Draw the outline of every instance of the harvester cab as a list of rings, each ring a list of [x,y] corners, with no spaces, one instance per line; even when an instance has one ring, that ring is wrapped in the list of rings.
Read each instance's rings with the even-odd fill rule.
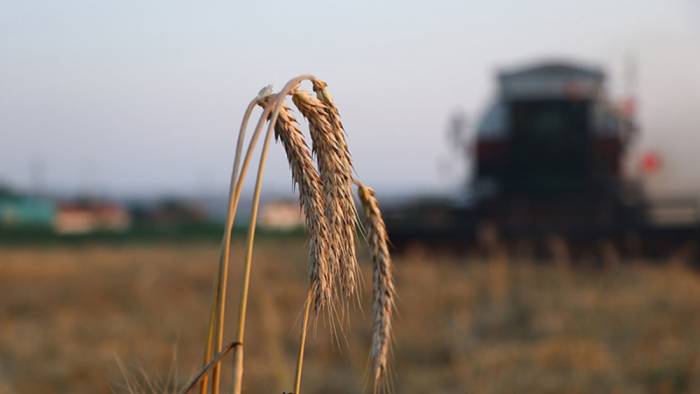
[[[614,187],[620,176],[624,154],[634,132],[631,121],[626,118],[607,100],[604,87],[605,75],[595,68],[563,63],[542,63],[534,66],[501,72],[498,76],[498,89],[495,101],[486,112],[478,127],[475,148],[475,172],[472,187],[478,195],[555,195]]]
[[[630,227],[641,215],[642,198],[636,186],[622,174],[625,154],[635,134],[632,120],[608,99],[605,87],[605,74],[597,68],[562,62],[548,62],[498,73],[497,95],[478,125],[475,144],[473,180],[469,188],[476,197],[476,208],[481,218],[513,236],[557,234],[578,237],[598,237]]]

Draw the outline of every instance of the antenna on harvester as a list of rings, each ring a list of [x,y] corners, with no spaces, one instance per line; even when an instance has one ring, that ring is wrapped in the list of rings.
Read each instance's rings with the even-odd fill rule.
[[[638,104],[637,100],[638,90],[638,64],[636,54],[630,51],[626,54],[623,67],[624,79],[623,93],[625,97],[623,104],[623,110],[627,118],[632,121],[635,116]]]

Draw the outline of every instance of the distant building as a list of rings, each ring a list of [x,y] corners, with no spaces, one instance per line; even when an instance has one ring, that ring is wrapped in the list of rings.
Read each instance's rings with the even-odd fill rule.
[[[52,201],[40,198],[27,196],[11,192],[5,188],[0,191],[0,227],[42,226],[45,227],[51,227],[53,223],[55,211],[55,206]]]
[[[63,203],[57,206],[54,224],[55,231],[60,234],[83,234],[100,231],[119,232],[128,230],[131,224],[131,216],[126,208],[116,203],[99,201],[91,201],[89,202]]]
[[[200,202],[185,199],[171,198],[167,198],[147,205],[137,206],[133,208],[134,218],[138,223],[162,228],[166,228],[190,225],[200,225],[209,221],[209,217],[206,208]]]
[[[304,226],[304,218],[300,206],[297,201],[284,200],[265,203],[260,213],[259,224],[261,228],[277,230],[293,230]]]

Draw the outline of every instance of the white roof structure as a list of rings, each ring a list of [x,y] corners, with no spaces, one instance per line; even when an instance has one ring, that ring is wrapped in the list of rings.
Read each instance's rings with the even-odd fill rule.
[[[563,61],[539,62],[529,66],[504,70],[498,73],[498,79],[499,85],[495,101],[487,109],[477,124],[477,133],[480,140],[498,140],[506,137],[509,129],[508,102],[523,100],[570,99],[582,99],[594,101],[591,113],[594,132],[600,135],[618,134],[624,129],[629,128],[614,107],[605,98],[605,74],[597,67],[585,66]]]
[[[602,93],[605,76],[602,71],[596,68],[577,65],[565,62],[546,62],[499,73],[500,95],[504,100],[547,98],[571,98],[594,99]]]

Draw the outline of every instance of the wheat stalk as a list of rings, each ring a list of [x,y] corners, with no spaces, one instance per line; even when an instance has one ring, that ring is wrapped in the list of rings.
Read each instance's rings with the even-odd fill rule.
[[[374,190],[358,182],[358,194],[364,209],[366,219],[365,230],[373,261],[373,335],[371,353],[373,364],[374,393],[381,391],[383,384],[387,382],[387,369],[392,330],[392,316],[395,306],[395,290],[392,271],[392,262],[388,247],[388,234]]]
[[[220,361],[228,351],[233,350],[234,367],[233,380],[233,394],[241,394],[242,387],[244,339],[257,220],[265,166],[273,133],[283,145],[304,214],[309,238],[309,288],[304,308],[304,317],[300,339],[294,385],[294,393],[299,394],[307,330],[312,306],[315,313],[325,310],[334,315],[337,301],[344,301],[357,292],[358,272],[355,245],[355,232],[357,216],[352,195],[352,164],[338,110],[326,88],[326,84],[310,75],[302,75],[289,81],[278,94],[272,94],[269,88],[263,90],[248,106],[241,125],[231,179],[229,206],[217,277],[215,283],[203,369],[186,389],[190,390],[201,380],[200,393],[206,393],[208,386],[208,370],[212,370],[211,392],[217,394],[220,388]],[[377,201],[372,190],[358,182],[360,198],[365,208],[368,239],[374,262],[374,327],[372,351],[374,366],[374,391],[380,390],[386,382],[388,355],[391,338],[391,319],[395,298],[386,230]],[[225,317],[226,293],[231,246],[231,233],[245,178],[263,126],[268,123],[258,166],[249,225],[241,287],[236,345],[222,350]],[[297,108],[308,120],[313,147],[318,163],[318,171],[299,125],[284,100],[290,93]],[[241,157],[245,130],[254,105],[260,105],[263,109],[242,162]],[[298,90],[298,86],[304,79],[312,82],[316,97]]]
[[[201,383],[207,379],[207,372],[220,362],[227,354],[237,346],[240,345],[238,342],[232,342],[223,349],[218,353],[211,358],[203,367],[191,380],[183,389],[179,391],[179,394],[186,394],[190,392],[197,384],[199,382]],[[206,393],[206,386],[205,391]]]
[[[255,232],[263,177],[269,144],[273,130],[284,146],[292,172],[292,176],[299,190],[301,203],[305,213],[310,241],[310,290],[313,295],[316,312],[331,305],[330,279],[328,278],[327,231],[323,209],[320,181],[302,134],[284,102],[286,95],[295,88],[301,81],[313,79],[313,76],[303,75],[290,80],[275,97],[273,101],[269,96],[262,101],[266,109],[272,109],[258,168],[250,220],[241,292],[237,338],[240,344],[234,352],[233,394],[240,394],[242,390],[243,358],[243,341],[244,335]],[[299,376],[302,364],[298,364]],[[300,351],[299,360],[304,356]],[[252,141],[249,150],[254,146]]]
[[[244,114],[239,131],[230,183],[229,200],[226,222],[221,248],[217,283],[210,312],[208,335],[203,362],[204,366],[210,361],[213,351],[220,352],[223,342],[223,325],[225,310],[231,243],[231,236],[237,210],[238,202],[235,196],[240,184],[237,180],[239,169],[241,152],[249,119],[257,103],[257,99],[253,99],[248,105]],[[220,382],[220,368],[218,363],[214,365],[212,388],[213,393],[218,393]],[[205,376],[200,387],[200,393],[205,394],[208,383],[208,376]]]
[[[255,239],[256,227],[264,170],[271,137],[272,124],[270,124],[267,131],[260,156],[251,211],[251,216],[248,229],[246,250],[240,297],[238,323],[238,327],[236,337],[239,344],[234,350],[234,362],[233,393],[240,394],[242,389],[243,359],[243,346],[250,282],[252,267],[253,248]],[[255,137],[257,138],[264,122],[273,107],[268,104],[269,96],[260,98],[258,103],[264,106],[264,111],[256,128]],[[249,146],[244,167],[247,168],[256,141],[252,140]],[[239,178],[236,198],[238,202],[242,188],[243,179]]]
[[[322,183],[325,202],[325,213],[330,230],[331,246],[335,258],[331,266],[334,280],[334,286],[339,299],[347,298],[356,293],[356,283],[359,276],[355,246],[355,229],[357,224],[352,193],[352,167],[348,150],[343,131],[330,118],[323,102],[304,91],[296,90],[293,95],[293,102],[309,123],[309,128],[313,144],[313,151],[317,158]]]
[[[305,301],[304,311],[300,335],[299,346],[297,357],[297,362],[294,383],[294,389],[293,393],[300,393],[305,346],[308,327],[313,294],[310,288]]]
[[[207,365],[212,357],[214,350],[220,351],[222,347],[225,309],[226,301],[226,291],[228,287],[228,275],[231,250],[231,235],[241,195],[243,185],[252,156],[253,149],[257,142],[263,126],[270,112],[270,108],[265,108],[259,118],[254,132],[251,139],[241,167],[241,154],[248,122],[254,108],[262,102],[265,98],[271,94],[271,86],[268,85],[260,91],[247,107],[242,120],[237,141],[233,168],[231,178],[229,197],[229,203],[225,228],[220,255],[220,260],[213,300],[210,312],[208,335],[204,355],[203,365]],[[215,363],[213,370],[212,393],[218,393],[220,384],[220,363]],[[208,384],[208,375],[201,380],[200,394],[206,393]]]

